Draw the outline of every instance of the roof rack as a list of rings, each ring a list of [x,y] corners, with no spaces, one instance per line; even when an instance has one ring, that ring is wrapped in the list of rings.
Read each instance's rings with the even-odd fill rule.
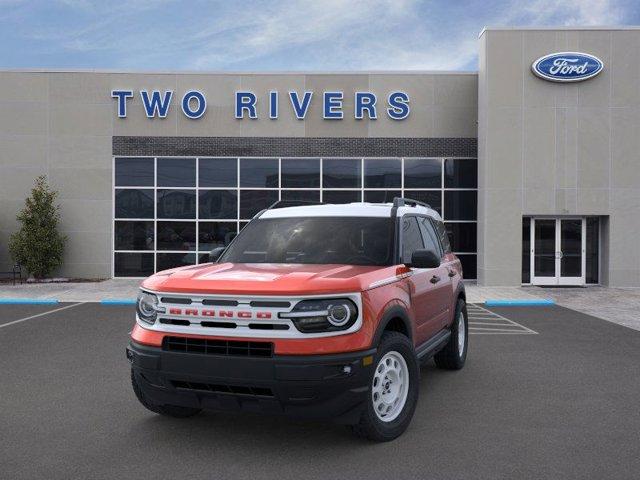
[[[296,200],[279,200],[269,206],[266,210],[289,207],[298,206],[317,205],[321,205],[324,203],[318,201]]]
[[[433,208],[430,205],[424,202],[408,198],[399,197],[395,197],[393,201],[393,207],[410,206],[416,207],[417,206],[422,206],[431,209]]]

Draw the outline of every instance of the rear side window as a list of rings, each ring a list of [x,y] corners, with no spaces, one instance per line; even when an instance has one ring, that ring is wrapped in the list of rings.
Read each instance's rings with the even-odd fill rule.
[[[406,216],[402,218],[402,263],[410,263],[412,255],[415,250],[423,249],[424,245],[421,233],[417,221],[416,217],[410,216]]]
[[[432,220],[433,224],[434,224],[442,246],[444,250],[444,253],[451,253],[451,247],[448,235],[444,224],[442,221]]]
[[[425,248],[434,252],[438,255],[442,256],[442,251],[438,241],[438,238],[431,223],[429,219],[424,217],[420,217],[419,222],[421,231],[424,238]]]

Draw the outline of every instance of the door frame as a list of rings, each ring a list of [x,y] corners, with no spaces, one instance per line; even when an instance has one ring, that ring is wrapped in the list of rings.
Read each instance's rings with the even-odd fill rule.
[[[582,286],[586,285],[586,217],[576,216],[556,217],[558,216],[536,216],[531,218],[530,231],[530,280],[532,285],[551,286]],[[555,276],[543,277],[535,276],[535,228],[536,220],[555,220]],[[580,220],[581,224],[581,277],[563,277],[561,274],[561,261],[562,257],[561,244],[561,222],[564,220]]]

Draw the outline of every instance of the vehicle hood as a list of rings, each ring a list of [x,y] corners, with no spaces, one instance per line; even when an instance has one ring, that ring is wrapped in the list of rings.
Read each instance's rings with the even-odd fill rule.
[[[222,263],[183,267],[157,273],[144,281],[141,287],[161,292],[246,295],[247,294],[284,295],[339,293],[357,292],[365,290],[374,282],[396,275],[397,267],[361,266],[328,264],[320,265],[292,264],[254,264]]]

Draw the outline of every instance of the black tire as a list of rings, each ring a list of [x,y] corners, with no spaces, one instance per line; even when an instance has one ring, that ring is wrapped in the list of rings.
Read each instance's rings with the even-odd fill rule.
[[[382,421],[377,415],[374,410],[372,391],[375,369],[372,372],[369,389],[367,393],[367,401],[359,422],[351,427],[353,432],[358,436],[377,442],[391,441],[401,435],[407,428],[413,416],[418,401],[420,372],[418,362],[413,345],[407,337],[397,332],[385,332],[381,339],[373,365],[377,366],[386,353],[393,351],[399,353],[405,361],[409,374],[409,385],[405,404],[397,417],[389,422]]]
[[[462,299],[458,299],[451,329],[451,336],[446,346],[434,356],[435,363],[438,368],[450,370],[457,370],[462,369],[466,361],[468,346],[468,315],[465,301]],[[461,314],[464,319],[464,344],[461,352],[459,346],[459,317]]]
[[[201,409],[197,408],[186,407],[171,405],[162,405],[156,404],[149,400],[144,394],[138,382],[137,376],[132,368],[131,373],[131,380],[134,393],[141,404],[150,411],[160,415],[178,418],[185,418],[193,416],[200,413]]]

